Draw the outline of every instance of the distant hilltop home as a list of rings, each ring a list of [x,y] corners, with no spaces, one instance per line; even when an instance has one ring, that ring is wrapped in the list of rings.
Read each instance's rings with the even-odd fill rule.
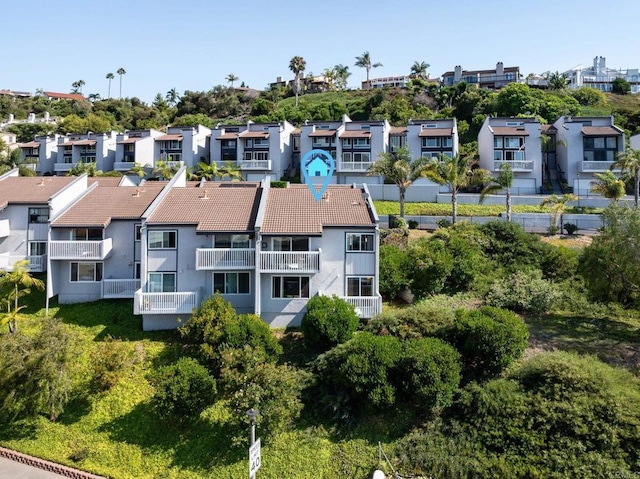
[[[33,95],[29,92],[18,91],[14,91],[6,89],[0,89],[0,96],[8,97],[29,98]]]
[[[82,101],[87,99],[81,94],[71,93],[62,93],[46,91],[43,93],[46,97],[52,100],[58,100],[65,99]]]
[[[585,68],[578,66],[563,73],[568,81],[568,87],[572,89],[576,89],[584,86],[600,90],[604,92],[611,92],[613,81],[618,78],[622,78],[631,84],[631,93],[635,94],[640,93],[640,75],[638,69],[613,69],[606,67],[606,57],[599,56],[594,58],[593,65]]]
[[[498,62],[495,69],[483,70],[463,70],[461,66],[457,65],[453,71],[445,72],[442,76],[442,85],[447,86],[451,86],[461,82],[465,82],[471,85],[475,85],[479,88],[487,88],[492,89],[504,87],[510,83],[519,82],[522,77],[519,67],[504,67],[503,62]]]
[[[323,75],[311,76],[305,77],[304,73],[303,71],[300,75],[301,84],[305,91],[309,93],[317,93],[329,91],[331,88],[331,82]],[[293,85],[296,79],[287,80],[283,80],[284,77],[278,76],[275,82],[269,84],[269,89],[272,90],[278,87],[282,87],[286,88]]]

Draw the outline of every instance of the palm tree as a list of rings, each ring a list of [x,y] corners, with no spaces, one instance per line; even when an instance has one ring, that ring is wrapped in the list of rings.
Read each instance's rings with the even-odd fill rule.
[[[110,92],[111,82],[114,78],[114,74],[110,72],[106,74],[106,78],[108,81],[108,99],[110,99]]]
[[[380,62],[372,64],[369,52],[365,51],[361,56],[356,56],[355,66],[367,69],[366,70],[366,77],[367,85],[369,82],[369,75],[371,68],[375,68],[383,66]]]
[[[441,154],[438,158],[432,158],[429,163],[424,176],[441,185],[447,186],[452,194],[451,202],[452,204],[452,223],[455,224],[457,217],[457,196],[460,190],[469,186],[480,185],[488,175],[488,171],[478,168],[474,168],[477,162],[472,156],[461,156],[459,153],[452,157]]]
[[[623,172],[634,178],[634,203],[635,207],[639,207],[640,181],[640,150],[628,149],[627,150],[619,154],[616,161],[611,165],[611,169],[619,168]]]
[[[124,68],[120,67],[117,71],[116,73],[119,75],[119,97],[121,100],[122,96],[122,77],[125,73],[126,75],[126,70]]]
[[[295,56],[290,60],[289,69],[295,74],[294,87],[295,98],[295,102],[296,108],[298,105],[298,96],[301,89],[301,76],[302,72],[306,69],[306,62],[303,57],[299,56]]]
[[[194,176],[201,179],[212,181],[218,178],[221,179],[228,178],[232,180],[241,180],[242,178],[240,170],[235,165],[230,162],[225,162],[223,167],[219,167],[216,162],[209,164],[207,164],[201,161],[197,166]]]
[[[168,91],[165,98],[166,98],[167,103],[171,106],[175,106],[175,105],[179,99],[179,95],[175,87]]]
[[[30,293],[32,286],[40,290],[44,290],[44,282],[32,276],[29,272],[29,260],[25,259],[14,263],[12,272],[0,271],[0,289],[9,288],[10,292],[7,295],[7,303],[8,313],[11,314],[10,305],[12,299],[14,303],[13,312],[14,317],[8,320],[9,328],[13,334],[17,331],[17,315],[21,308],[19,305],[19,298]]]
[[[549,233],[554,234],[558,231],[558,219],[560,219],[560,231],[562,231],[562,218],[567,202],[573,202],[578,200],[578,196],[568,193],[560,196],[553,194],[547,197],[541,202],[541,206],[550,206],[552,211],[552,223],[549,229]]]
[[[595,174],[596,179],[591,182],[591,192],[595,193],[612,200],[616,203],[625,193],[625,185],[624,181],[616,177],[612,171],[608,170],[604,172]]]
[[[141,179],[145,177],[146,175],[146,171],[144,167],[139,163],[135,162],[133,166],[127,171],[127,174],[135,174]]]
[[[239,80],[239,77],[232,73],[229,73],[226,78],[227,82],[230,82],[231,86],[232,89],[234,85],[234,82]]]
[[[511,221],[512,206],[511,203],[511,192],[510,190],[513,184],[514,174],[511,165],[504,163],[500,167],[500,171],[497,177],[491,177],[489,184],[484,187],[480,194],[479,203],[482,204],[487,195],[496,193],[504,189],[506,193],[506,216],[507,222]]]
[[[562,90],[566,89],[567,85],[567,78],[562,74],[557,71],[552,73],[551,73],[548,79],[548,84],[550,89],[555,90]]]
[[[162,160],[158,160],[153,170],[153,174],[165,180],[168,180],[172,178],[178,170],[179,168],[176,166],[171,165],[167,162]]]
[[[423,176],[427,165],[427,159],[422,157],[415,160],[412,159],[408,148],[403,147],[393,152],[384,152],[379,155],[379,159],[370,166],[367,172],[368,176],[378,175],[383,177],[385,181],[393,182],[399,188],[400,217],[404,218],[406,189],[417,179]]]
[[[352,74],[349,71],[349,67],[341,64],[337,64],[333,69],[333,75],[336,87],[340,90],[345,90],[347,86],[348,77]]]
[[[427,69],[431,66],[425,62],[420,62],[416,61],[411,67],[411,76],[421,79],[428,79]]]
[[[88,97],[89,101],[94,102],[100,100],[101,97],[100,96],[98,93],[92,93],[88,95]]]

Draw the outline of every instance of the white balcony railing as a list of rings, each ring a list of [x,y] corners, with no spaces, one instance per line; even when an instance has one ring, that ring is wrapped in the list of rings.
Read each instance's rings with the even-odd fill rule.
[[[4,220],[0,220],[0,238],[4,238],[9,236],[10,234],[10,226],[9,219],[2,219]]]
[[[102,284],[102,298],[133,298],[137,290],[140,289],[140,285],[141,281],[138,279],[103,279]]]
[[[22,166],[26,168],[35,172],[37,168],[37,163],[24,163],[20,166]]]
[[[581,172],[603,172],[610,169],[614,162],[612,161],[581,161]]]
[[[112,248],[112,239],[108,238],[100,241],[49,241],[49,254],[51,260],[103,260],[110,252]]]
[[[134,296],[134,314],[191,314],[194,308],[199,306],[199,292],[177,292],[155,293],[147,293],[137,290]]]
[[[128,171],[134,167],[135,163],[133,162],[114,162],[114,170],[117,171]]]
[[[338,171],[356,171],[363,172],[368,170],[373,163],[374,162],[348,162],[342,161],[338,163]]]
[[[198,248],[196,251],[196,270],[237,269],[253,269],[255,265],[255,248],[240,249],[230,248]]]
[[[0,255],[0,270],[9,271],[9,272],[13,270],[13,266],[15,262],[27,259],[29,262],[29,271],[34,273],[46,271],[47,257],[46,255],[30,255],[32,256],[14,255],[6,253]]]
[[[55,163],[54,167],[54,171],[57,172],[68,172],[77,164],[75,163]]]
[[[182,167],[184,163],[183,161],[166,161],[165,163],[168,168],[173,168],[178,169]]]
[[[261,266],[262,272],[281,272],[285,271],[304,272],[318,272],[320,269],[320,251],[312,251],[308,252],[261,252]]]
[[[271,160],[247,160],[243,161],[238,161],[238,167],[243,170],[271,170]]]
[[[500,160],[494,160],[494,171],[500,171],[500,169],[503,164],[507,164],[511,166],[513,172],[529,172],[533,171],[534,163],[532,160],[527,161],[527,160],[508,161]]]
[[[357,313],[360,318],[371,318],[378,314],[380,314],[382,310],[382,300],[381,296],[376,296],[354,297],[346,296],[348,297],[343,297],[344,300],[353,305]]]

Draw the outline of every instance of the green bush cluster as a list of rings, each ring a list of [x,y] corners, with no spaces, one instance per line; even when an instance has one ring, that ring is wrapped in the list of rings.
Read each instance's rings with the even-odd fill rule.
[[[315,296],[308,301],[307,310],[303,317],[301,324],[301,329],[304,335],[304,341],[310,349],[318,351],[325,351],[350,339],[357,328],[359,322],[359,318],[355,311],[354,306],[343,299],[336,296],[331,297],[325,296]]]
[[[125,342],[107,335],[105,339],[96,346],[96,351],[92,364],[93,375],[92,376],[92,385],[95,390],[100,391],[106,391],[115,385],[126,372],[138,362],[140,358],[137,357],[134,350]]]
[[[532,269],[521,271],[516,271],[506,278],[499,279],[492,283],[490,290],[484,298],[487,305],[522,313],[539,314],[546,313],[556,304],[560,297],[560,292],[555,284],[543,278],[541,270]]]

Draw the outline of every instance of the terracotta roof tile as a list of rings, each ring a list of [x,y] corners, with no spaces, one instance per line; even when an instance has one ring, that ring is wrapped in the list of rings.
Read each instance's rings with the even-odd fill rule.
[[[344,131],[340,136],[340,138],[370,138],[371,136],[371,132],[366,130],[347,130],[349,131]]]
[[[501,136],[529,136],[529,134],[524,128],[518,127],[491,127],[494,135]]]
[[[117,177],[88,177],[87,179],[88,185],[92,185],[94,183],[98,183],[99,187],[107,186],[114,187],[119,185],[122,180],[121,176]]]
[[[148,224],[195,224],[197,232],[245,232],[253,230],[260,197],[260,191],[257,183],[238,183],[212,182],[201,188],[185,188],[175,187],[170,191],[148,219]]]
[[[238,138],[239,133],[235,132],[230,132],[232,133],[225,133],[216,138],[216,140],[233,140]]]
[[[135,187],[99,186],[90,191],[69,208],[52,223],[52,227],[70,227],[74,226],[91,227],[105,227],[115,219],[139,219],[163,188],[159,185],[146,185],[142,187]]]
[[[77,178],[70,177],[55,177],[8,177],[0,182],[0,208],[4,208],[8,204],[12,203],[17,204],[46,204],[49,199],[56,193],[68,185]]]
[[[557,131],[556,127],[552,125],[541,125],[541,132],[544,133],[548,133],[553,134],[551,133],[556,133]]]
[[[129,144],[134,143],[144,138],[140,137],[131,137],[133,138],[128,138],[123,140],[117,141],[117,144]]]
[[[391,127],[390,130],[389,134],[393,136],[397,136],[406,135],[409,129],[405,126],[401,126],[399,127]]]
[[[324,129],[316,129],[316,130],[312,132],[307,136],[312,137],[331,137],[335,136],[336,132],[336,130]]]
[[[423,128],[420,132],[418,136],[421,137],[447,137],[452,136],[452,128]]]
[[[269,138],[269,133],[266,131],[245,131],[241,136],[241,138],[246,139],[261,138],[265,138],[263,139]]]
[[[97,141],[95,140],[86,139],[82,140],[79,140],[74,142],[74,146],[92,146],[96,145]]]
[[[162,135],[155,138],[156,141],[179,141],[183,139],[183,135],[177,134],[164,134],[166,135]]]
[[[59,93],[55,92],[45,91],[44,93],[47,97],[55,99],[63,99],[82,100],[86,100],[86,99],[82,94],[64,93]]]
[[[36,141],[32,141],[30,142],[22,143],[18,145],[21,148],[36,148],[40,146],[40,143]]]
[[[268,195],[266,211],[262,228],[262,232],[268,234],[321,234],[324,226],[375,226],[371,215],[363,196],[362,190],[345,185],[329,185],[324,196],[327,198],[317,202],[306,185],[289,185],[289,188],[270,188]]]
[[[604,126],[600,127],[596,126],[583,126],[582,131],[583,135],[588,136],[620,136],[622,133],[616,129],[610,126]]]

